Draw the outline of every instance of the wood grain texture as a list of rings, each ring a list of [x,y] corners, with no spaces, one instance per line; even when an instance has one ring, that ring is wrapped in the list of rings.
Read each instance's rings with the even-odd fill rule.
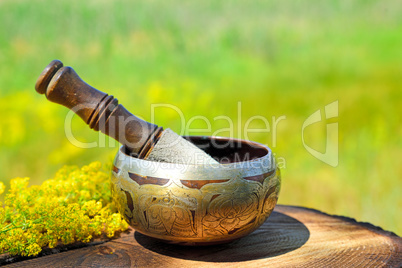
[[[145,236],[133,230],[123,234],[120,238],[95,245],[22,261],[8,265],[8,267],[176,267],[313,267],[402,267],[402,238],[367,223],[359,223],[349,218],[328,215],[315,210],[299,207],[278,205],[267,221],[257,230],[246,237],[228,244],[203,247],[189,247],[170,245]]]

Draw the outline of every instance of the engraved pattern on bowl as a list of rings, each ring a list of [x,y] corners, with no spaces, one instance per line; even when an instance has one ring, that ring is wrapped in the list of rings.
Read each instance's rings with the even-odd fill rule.
[[[248,145],[257,146],[260,156],[261,150],[265,150],[266,154],[251,160],[217,165],[200,166],[154,162],[139,159],[125,155],[123,146],[119,151],[115,159],[111,178],[113,201],[119,210],[133,228],[143,234],[172,243],[192,245],[212,244],[228,242],[247,235],[259,227],[268,217],[276,205],[281,183],[279,170],[276,166],[275,161],[269,148],[261,144],[238,140],[234,140],[241,145]],[[191,137],[195,143],[207,137]],[[213,137],[207,139],[219,139]]]

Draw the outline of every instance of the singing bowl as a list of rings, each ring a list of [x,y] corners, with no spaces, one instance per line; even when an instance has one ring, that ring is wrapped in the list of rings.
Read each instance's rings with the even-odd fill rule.
[[[113,201],[122,215],[135,230],[145,235],[172,243],[187,245],[203,245],[229,242],[249,234],[263,224],[276,206],[281,183],[280,174],[271,151],[267,146],[254,142],[243,140],[218,137],[212,137],[190,136],[185,138],[218,160],[221,164],[197,165],[191,165],[155,162],[136,158],[129,155],[125,147],[121,147],[115,158],[111,177]]]

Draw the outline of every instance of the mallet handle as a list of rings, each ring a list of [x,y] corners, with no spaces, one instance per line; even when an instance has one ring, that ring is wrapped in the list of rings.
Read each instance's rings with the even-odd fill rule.
[[[101,132],[113,138],[127,147],[134,154],[141,158],[145,158],[156,143],[162,132],[163,128],[140,119],[129,112],[120,104],[118,104],[118,100],[112,96],[98,90],[89,85],[82,80],[71,67],[66,66],[64,67],[62,61],[54,60],[45,68],[39,77],[35,86],[36,91],[41,94],[45,94],[48,100],[62,105],[72,110],[78,115],[93,129]]]

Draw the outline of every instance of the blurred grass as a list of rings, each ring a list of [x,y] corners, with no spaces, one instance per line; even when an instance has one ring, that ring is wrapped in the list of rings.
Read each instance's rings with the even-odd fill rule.
[[[402,71],[402,6],[398,0],[374,1],[241,1],[75,1],[7,1],[0,1],[0,149],[0,181],[6,181],[17,176],[30,176],[36,184],[46,179],[64,164],[85,164],[95,160],[111,163],[118,146],[113,142],[105,148],[81,149],[73,146],[65,137],[64,126],[67,109],[49,102],[34,91],[34,85],[39,74],[52,59],[59,59],[71,66],[90,84],[115,96],[131,111],[149,120],[151,103],[170,103],[181,109],[187,120],[196,115],[206,116],[212,123],[210,134],[229,125],[223,120],[214,120],[215,116],[226,115],[234,119],[234,136],[239,137],[238,120],[242,128],[250,116],[262,115],[272,122],[272,117],[287,116],[278,125],[275,145],[273,132],[249,134],[248,138],[271,146],[278,157],[286,161],[283,171],[283,186],[279,203],[312,207],[334,214],[341,214],[372,223],[402,235],[402,205],[402,134],[401,117],[402,84],[400,78]],[[339,104],[339,166],[334,168],[314,158],[303,148],[300,130],[305,119],[315,111],[336,100]],[[163,108],[156,111],[156,123],[182,132],[178,114]],[[73,132],[78,140],[92,142],[104,137],[88,129],[79,118],[73,118]],[[325,123],[306,131],[306,141],[313,148],[325,148]],[[206,128],[200,119],[192,124],[191,128]],[[264,127],[263,122],[256,120],[250,126]],[[242,113],[239,119],[237,108],[239,100],[242,105]]]

